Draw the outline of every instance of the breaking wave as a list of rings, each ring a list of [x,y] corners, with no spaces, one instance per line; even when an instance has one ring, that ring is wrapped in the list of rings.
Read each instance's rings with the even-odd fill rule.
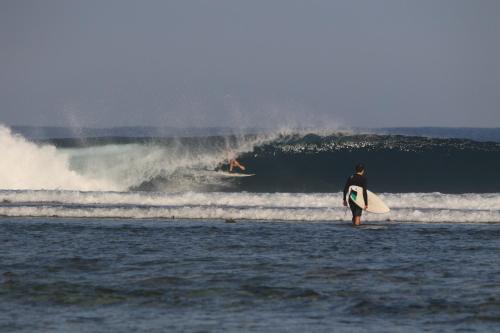
[[[0,147],[2,162],[0,166],[0,189],[39,189],[93,191],[155,191],[173,193],[186,191],[212,192],[217,191],[242,192],[293,192],[302,193],[335,192],[341,189],[354,164],[361,161],[367,166],[369,185],[376,192],[400,193],[421,192],[464,193],[496,193],[500,187],[500,177],[496,170],[500,162],[500,144],[493,142],[480,142],[464,139],[429,138],[392,135],[358,135],[342,133],[320,134],[284,132],[219,136],[166,138],[142,137],[114,137],[71,139],[55,139],[32,142],[0,125]],[[226,177],[215,170],[226,162],[230,156],[237,157],[255,177],[240,178]]]

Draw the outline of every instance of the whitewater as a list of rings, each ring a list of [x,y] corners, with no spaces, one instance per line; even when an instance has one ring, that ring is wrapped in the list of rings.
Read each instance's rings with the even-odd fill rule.
[[[194,192],[176,193],[135,193],[105,192],[47,191],[14,191],[2,190],[0,194],[0,216],[43,217],[60,217],[176,219],[226,219],[304,221],[344,221],[351,220],[346,208],[342,206],[342,193],[314,193],[310,194],[286,193],[198,193]],[[379,196],[391,207],[391,212],[379,215],[366,213],[366,221],[417,222],[462,222],[466,223],[481,222],[500,223],[500,210],[490,207],[500,207],[500,194],[471,194],[455,195],[435,193],[422,193],[388,194],[384,193]]]
[[[350,221],[350,213],[342,204],[342,182],[353,162],[348,161],[343,166],[339,163],[352,155],[367,160],[375,179],[372,190],[377,191],[392,210],[386,214],[365,214],[364,220],[389,223],[406,222],[433,223],[500,223],[500,193],[494,190],[471,192],[468,183],[453,193],[441,193],[428,186],[431,191],[415,191],[424,182],[423,177],[411,176],[416,179],[400,192],[401,181],[390,181],[398,175],[377,172],[377,164],[384,153],[388,159],[409,163],[417,157],[427,159],[424,164],[430,164],[441,156],[449,159],[473,156],[479,167],[485,159],[498,158],[500,147],[495,143],[477,143],[473,141],[439,140],[372,135],[357,137],[293,134],[282,133],[202,138],[130,139],[116,138],[90,143],[88,137],[67,141],[32,141],[0,124],[0,149],[2,156],[0,167],[0,215],[10,217],[113,218],[152,219],[224,219],[266,221]],[[258,176],[239,179],[227,177],[214,170],[230,156],[238,158],[253,169]],[[464,164],[466,177],[474,177],[475,164]],[[457,184],[445,180],[439,187],[455,189]],[[304,165],[317,165],[311,173],[303,173]],[[324,165],[331,165],[341,170],[333,175],[332,169],[320,169]]]

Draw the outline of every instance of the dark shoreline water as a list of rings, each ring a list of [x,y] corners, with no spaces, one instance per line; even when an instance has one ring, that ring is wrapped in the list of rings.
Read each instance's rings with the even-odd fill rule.
[[[380,332],[460,331],[475,332],[496,331],[500,319],[500,287],[498,257],[500,250],[500,224],[471,224],[371,223],[356,229],[344,222],[270,222],[240,221],[234,224],[211,220],[143,220],[24,218],[0,218],[0,332],[53,331],[57,332],[80,331],[132,332],[137,331],[298,331],[328,332],[333,331]]]

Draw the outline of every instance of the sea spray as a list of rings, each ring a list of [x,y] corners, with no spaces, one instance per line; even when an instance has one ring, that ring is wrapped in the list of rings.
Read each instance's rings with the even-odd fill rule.
[[[84,147],[62,149],[69,157],[71,167],[87,177],[107,179],[120,185],[121,189],[170,192],[189,191],[207,191],[232,187],[233,180],[221,177],[215,170],[231,158],[236,158],[242,154],[252,152],[255,147],[271,142],[277,137],[273,134],[233,136],[216,139],[210,138],[206,139],[188,140],[181,138],[169,138],[168,141],[155,139],[139,144],[109,144]]]

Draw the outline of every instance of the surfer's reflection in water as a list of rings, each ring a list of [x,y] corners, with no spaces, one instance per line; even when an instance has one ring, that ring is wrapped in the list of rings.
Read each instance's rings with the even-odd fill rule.
[[[367,182],[367,178],[364,176],[365,168],[363,164],[359,163],[355,166],[355,172],[353,175],[349,176],[346,182],[343,193],[343,206],[349,206],[352,212],[352,223],[356,226],[360,225],[361,221],[362,209],[366,210],[368,207]],[[363,196],[365,204],[363,208],[360,207],[352,200],[351,195],[361,195],[352,191],[349,196],[348,201],[346,197],[350,186],[354,186],[352,185],[361,187],[363,190]]]

